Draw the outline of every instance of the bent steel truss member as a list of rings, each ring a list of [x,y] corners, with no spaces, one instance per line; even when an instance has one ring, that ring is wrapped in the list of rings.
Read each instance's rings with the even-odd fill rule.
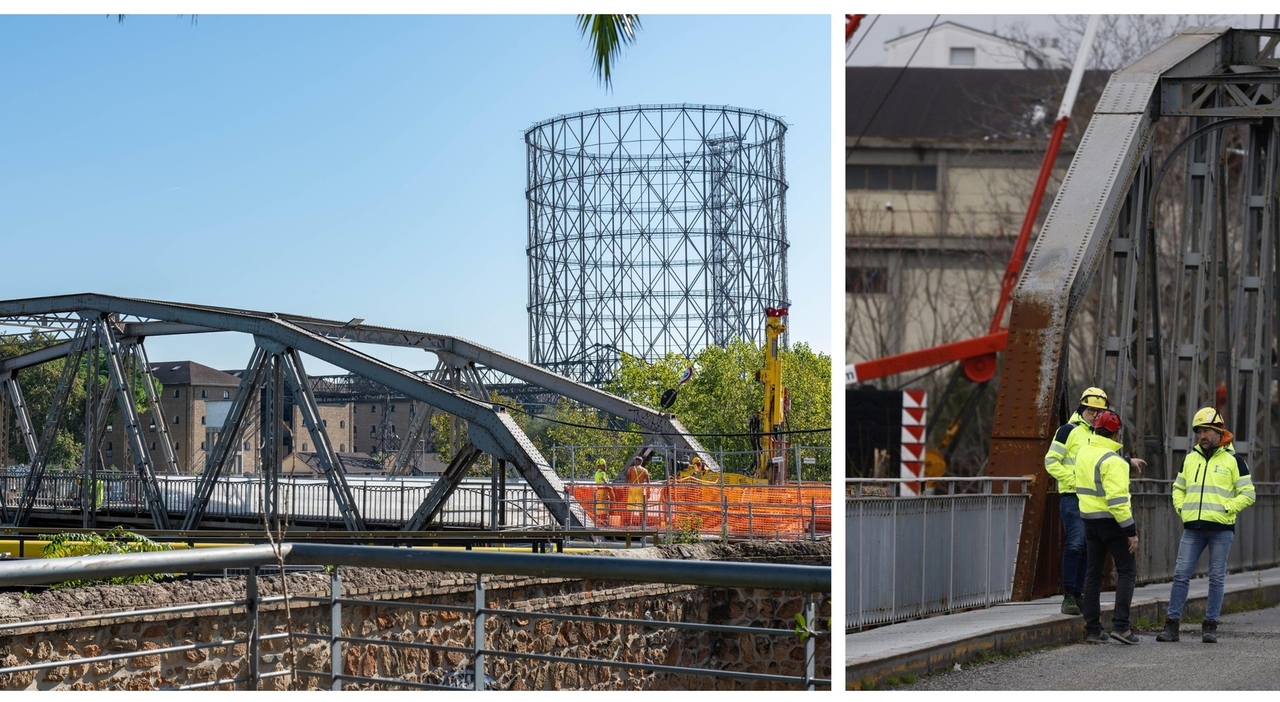
[[[1187,30],[1111,77],[1072,161],[1013,295],[1008,342],[987,470],[993,476],[1035,475],[1022,526],[1013,598],[1023,600],[1058,590],[1046,579],[1047,553],[1058,545],[1042,541],[1048,480],[1041,461],[1073,388],[1067,388],[1068,340],[1087,293],[1095,290],[1099,304],[1093,353],[1074,361],[1092,372],[1090,382],[1106,389],[1124,421],[1123,438],[1128,449],[1150,461],[1155,477],[1170,478],[1190,446],[1190,417],[1197,407],[1214,403],[1213,389],[1225,381],[1229,422],[1238,429],[1235,447],[1265,479],[1274,469],[1277,431],[1269,409],[1270,391],[1278,373],[1272,359],[1276,345],[1277,247],[1277,121],[1280,116],[1280,31],[1201,28]],[[1181,232],[1158,220],[1156,204],[1164,176],[1185,152],[1183,194],[1166,185],[1166,195],[1184,200]],[[1162,164],[1152,160],[1156,120],[1187,116],[1186,136]],[[1239,171],[1227,168],[1225,129],[1247,129]],[[1238,217],[1228,217],[1228,197],[1238,196]],[[1162,318],[1161,301],[1172,299],[1174,315]]]
[[[254,335],[260,345],[265,340],[286,349],[305,353],[365,377],[467,422],[469,439],[476,449],[514,466],[562,526],[593,528],[591,519],[574,500],[566,499],[564,486],[546,461],[505,411],[456,390],[424,378],[342,345],[338,339],[429,348],[439,354],[461,352],[493,360],[493,367],[506,366],[556,386],[563,379],[491,351],[445,337],[267,313],[87,294],[0,301],[0,317],[71,321],[54,315],[80,314],[92,318],[115,318],[126,336],[142,337],[150,335],[215,331],[235,331]],[[700,448],[677,421],[580,384],[564,385],[564,391],[580,394],[617,410],[616,414],[646,426],[659,426],[657,433],[683,445]],[[207,502],[213,478],[204,479],[185,522],[197,525]],[[221,437],[208,471],[212,475],[225,461],[235,427]],[[67,349],[74,355],[83,349],[83,335],[77,334]],[[253,388],[253,381],[241,382],[241,396]],[[27,482],[33,500],[36,482]],[[120,322],[119,317],[131,317],[139,321]]]

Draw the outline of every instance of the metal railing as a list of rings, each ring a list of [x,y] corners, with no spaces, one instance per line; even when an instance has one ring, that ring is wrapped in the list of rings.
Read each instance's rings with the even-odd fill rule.
[[[914,497],[897,497],[899,484],[912,481],[896,479],[846,479],[846,630],[850,630],[1009,601],[1011,596],[1018,541],[1029,479],[1022,478],[939,478],[930,480],[953,493]]]
[[[261,670],[262,642],[287,639],[288,632],[263,633],[262,606],[283,601],[281,596],[260,596],[258,589],[259,568],[278,564],[276,552],[269,546],[260,546],[7,562],[0,563],[0,587],[167,572],[203,573],[248,568],[244,599],[0,624],[0,634],[36,627],[46,629],[79,623],[147,619],[180,613],[224,609],[244,617],[246,636],[196,643],[175,642],[158,648],[1,667],[0,676],[60,667],[121,660],[136,661],[139,657],[244,644],[244,674],[231,678],[183,684],[178,689],[242,685],[257,690],[265,679],[282,676],[316,680],[335,691],[353,683],[410,688],[456,689],[459,681],[470,681],[470,687],[479,690],[496,680],[487,674],[495,658],[593,666],[651,673],[767,682],[811,690],[831,682],[817,676],[819,640],[830,656],[830,631],[817,630],[819,601],[830,593],[830,567],[703,561],[660,561],[582,556],[507,554],[300,543],[284,543],[279,556],[290,565],[332,566],[329,597],[291,597],[292,602],[330,608],[328,633],[295,632],[292,638],[303,643],[321,641],[320,650],[328,653],[328,671],[320,660],[314,669],[291,668],[278,656],[273,657],[274,670]],[[803,595],[803,615],[809,628],[802,636],[783,619],[782,626],[748,626],[530,611],[489,606],[484,575],[506,575],[786,591]],[[720,635],[731,641],[770,639],[760,650],[783,651],[787,642],[804,655],[799,675],[742,670],[568,656],[499,649],[488,635],[498,620],[515,618],[603,624],[615,631],[696,632],[695,638]],[[474,605],[466,607],[343,597],[340,567],[352,567],[464,573],[474,575]],[[446,611],[470,618],[470,640],[438,645],[350,635],[342,632],[344,606]],[[439,682],[376,678],[343,671],[344,647],[355,644],[364,647],[417,648],[461,654],[470,658],[468,665],[438,670]]]
[[[659,482],[639,486],[566,483],[564,501],[579,504],[593,518],[596,529],[691,531],[722,538],[816,539],[831,534],[830,491],[821,483],[780,486],[679,485]],[[493,530],[560,529],[545,502],[523,482],[511,481],[506,486],[500,508],[494,504],[494,491],[489,479],[467,479],[447,500],[437,523],[450,526]],[[347,478],[355,504],[369,526],[401,526],[415,513],[436,480],[429,478],[375,478]],[[336,503],[325,480],[292,478],[280,482],[280,511],[293,523],[342,522]],[[263,478],[234,476],[217,480],[205,513],[205,521],[232,520],[260,524]],[[138,475],[102,474],[104,500],[96,512],[100,520],[108,515],[150,519],[142,482]],[[45,514],[80,515],[82,511],[79,478],[73,474],[46,474],[35,501],[35,511]],[[196,483],[194,476],[159,476],[160,494],[171,515],[184,515],[192,501]],[[25,477],[8,475],[0,481],[9,496],[20,490]]]

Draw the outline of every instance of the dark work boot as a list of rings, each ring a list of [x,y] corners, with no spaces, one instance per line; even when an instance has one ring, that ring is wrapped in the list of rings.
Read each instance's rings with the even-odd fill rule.
[[[1214,620],[1204,620],[1202,623],[1202,642],[1207,643],[1217,643],[1217,637],[1216,633],[1217,629],[1217,622]]]
[[[1074,596],[1070,593],[1064,594],[1060,610],[1062,614],[1077,616],[1081,614],[1079,596]]]
[[[1164,630],[1157,635],[1156,640],[1159,642],[1179,642],[1179,620],[1166,618]]]

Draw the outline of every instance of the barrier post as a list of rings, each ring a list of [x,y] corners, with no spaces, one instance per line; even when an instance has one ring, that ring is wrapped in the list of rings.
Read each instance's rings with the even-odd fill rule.
[[[331,575],[331,622],[330,645],[331,666],[330,683],[331,689],[335,691],[341,691],[342,687],[341,677],[343,673],[343,645],[340,639],[342,610],[341,597],[341,580],[339,568],[335,565]]]

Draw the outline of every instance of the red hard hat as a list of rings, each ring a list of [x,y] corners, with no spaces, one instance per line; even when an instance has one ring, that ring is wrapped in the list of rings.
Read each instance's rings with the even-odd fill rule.
[[[1111,410],[1107,409],[1098,412],[1093,421],[1092,428],[1096,430],[1101,429],[1110,434],[1114,434],[1118,432],[1122,425],[1119,415]]]

